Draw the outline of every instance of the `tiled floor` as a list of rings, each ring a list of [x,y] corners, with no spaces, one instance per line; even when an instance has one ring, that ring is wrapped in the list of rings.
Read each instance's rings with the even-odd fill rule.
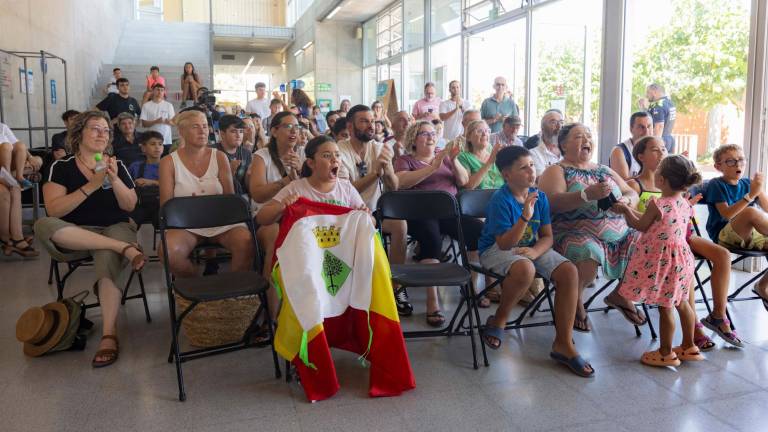
[[[595,379],[581,379],[547,359],[553,333],[551,326],[508,332],[503,349],[489,353],[491,367],[472,370],[468,338],[409,340],[407,344],[418,388],[397,398],[371,399],[367,397],[367,370],[360,367],[355,355],[335,350],[334,355],[342,388],[333,399],[309,405],[297,384],[274,379],[269,350],[249,350],[184,364],[188,401],[178,402],[174,367],[166,362],[169,340],[168,309],[159,264],[151,263],[146,270],[153,323],[146,324],[140,302],[134,300],[122,308],[120,317],[121,357],[113,367],[94,371],[89,363],[99,339],[94,333],[85,352],[68,352],[35,359],[25,358],[14,336],[15,319],[28,306],[42,304],[55,298],[55,290],[46,284],[48,260],[44,256],[32,261],[0,258],[0,431],[150,431],[154,430],[279,431],[371,430],[416,431],[622,431],[662,430],[687,431],[768,431],[768,314],[757,301],[731,304],[731,313],[747,345],[742,351],[718,346],[702,363],[686,364],[676,370],[646,368],[638,362],[639,355],[653,345],[646,328],[640,339],[618,313],[592,313],[593,333],[574,335],[577,346],[598,370]],[[423,325],[423,293],[412,291],[417,315],[402,321],[406,329]],[[78,270],[68,286],[68,293],[85,288],[90,270]],[[99,310],[91,310],[88,316],[99,324]],[[444,289],[449,305],[456,299]],[[747,275],[735,272],[735,283]]]

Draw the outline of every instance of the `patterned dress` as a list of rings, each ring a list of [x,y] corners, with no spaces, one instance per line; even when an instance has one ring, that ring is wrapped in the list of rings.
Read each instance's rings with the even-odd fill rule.
[[[630,300],[670,308],[687,299],[689,290],[694,274],[695,260],[686,240],[687,227],[693,210],[687,200],[681,197],[652,198],[661,212],[661,220],[654,222],[648,230],[644,233],[634,249],[619,292],[622,296]]]
[[[580,208],[566,212],[553,214],[552,220],[555,250],[573,262],[592,260],[602,266],[604,275],[610,279],[620,278],[624,273],[628,259],[630,246],[640,237],[637,232],[629,228],[623,216],[613,212],[600,210],[596,201],[585,202]],[[562,165],[567,192],[581,191],[594,184],[603,181],[611,185],[616,198],[621,198],[621,191],[611,175],[608,167],[601,165],[591,171]]]

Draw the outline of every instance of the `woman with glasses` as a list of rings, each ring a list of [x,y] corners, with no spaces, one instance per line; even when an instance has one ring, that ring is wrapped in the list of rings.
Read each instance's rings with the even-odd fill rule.
[[[431,121],[417,121],[407,129],[404,142],[408,154],[401,156],[395,161],[394,168],[399,181],[399,189],[404,190],[412,189],[417,190],[444,191],[455,195],[459,188],[466,186],[469,176],[467,170],[456,159],[459,153],[459,148],[450,144],[443,150],[436,153],[436,144],[437,136]],[[456,239],[458,235],[452,220],[411,220],[407,221],[409,235],[419,243],[419,253],[414,259],[423,264],[438,264],[442,255],[442,235],[449,235]],[[426,321],[430,326],[442,327],[445,322],[445,317],[441,311],[436,287],[428,287],[427,292],[427,310]],[[477,242],[483,225],[482,221],[471,218],[462,218],[462,229],[468,250],[476,254],[478,249]]]
[[[381,121],[385,129],[391,129],[391,123],[384,111],[383,104],[379,100],[372,102],[371,106],[374,116],[374,121]]]
[[[62,261],[67,261],[72,251],[87,251],[93,258],[94,290],[99,300],[103,321],[102,338],[92,363],[93,367],[105,367],[118,360],[118,340],[116,334],[116,324],[118,308],[122,297],[122,290],[130,271],[141,271],[146,261],[144,255],[136,243],[136,225],[128,216],[138,202],[131,177],[123,163],[105,153],[110,150],[112,134],[109,118],[101,111],[87,111],[78,115],[69,126],[66,140],[74,156],[56,161],[51,167],[50,180],[42,186],[48,217],[37,220],[35,227],[36,236],[53,258]]]
[[[504,180],[495,164],[496,155],[502,146],[499,142],[493,146],[489,145],[490,130],[486,122],[482,120],[470,122],[465,131],[465,146],[466,150],[460,153],[457,159],[469,172],[468,182],[464,187],[467,189],[497,189],[504,185]]]
[[[255,214],[264,205],[274,198],[277,193],[294,180],[298,179],[304,159],[303,153],[298,148],[299,138],[301,134],[296,116],[290,112],[281,112],[273,116],[270,125],[270,138],[267,146],[255,152],[251,167],[249,190]],[[267,280],[271,280],[271,270],[270,265],[274,251],[274,246],[280,225],[276,224],[260,225],[257,230],[257,239],[261,248],[264,252],[264,260],[263,272]],[[269,306],[274,318],[278,310],[278,300],[274,290],[268,290]]]
[[[223,152],[208,146],[208,125],[205,114],[199,111],[191,110],[180,113],[174,121],[186,145],[160,160],[160,205],[175,197],[180,197],[231,194],[235,193],[230,162]],[[213,243],[220,245],[232,254],[231,271],[246,271],[251,270],[255,253],[249,231],[244,223],[224,226],[198,229],[171,229],[166,232],[169,262],[165,263],[176,277],[194,277],[200,274],[198,266],[189,259],[191,251],[200,244]]]

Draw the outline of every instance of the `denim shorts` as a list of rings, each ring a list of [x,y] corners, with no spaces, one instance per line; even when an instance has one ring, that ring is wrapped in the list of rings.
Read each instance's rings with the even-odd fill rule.
[[[481,254],[480,259],[482,266],[493,271],[501,275],[505,275],[514,262],[523,259],[528,259],[526,256],[515,254],[516,248],[505,250],[500,249],[495,242],[491,247]],[[565,262],[569,262],[569,260],[550,248],[533,262],[536,272],[546,279],[551,280],[551,275],[558,266]]]

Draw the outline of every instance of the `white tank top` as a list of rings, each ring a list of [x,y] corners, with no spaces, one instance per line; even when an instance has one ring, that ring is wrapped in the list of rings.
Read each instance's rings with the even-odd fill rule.
[[[215,195],[223,193],[223,188],[218,178],[218,171],[217,154],[218,150],[212,149],[207,169],[202,177],[198,177],[186,168],[176,151],[171,154],[174,165],[175,177],[174,197],[179,197],[203,195]]]
[[[175,175],[174,197],[202,196],[207,195],[218,195],[223,194],[223,188],[218,178],[218,174],[219,170],[217,160],[217,156],[218,150],[212,149],[208,166],[206,171],[202,177],[198,177],[186,168],[179,156],[177,151],[171,153]],[[197,229],[189,229],[188,231],[203,237],[213,237],[229,230],[237,226],[246,226],[243,224]]]

